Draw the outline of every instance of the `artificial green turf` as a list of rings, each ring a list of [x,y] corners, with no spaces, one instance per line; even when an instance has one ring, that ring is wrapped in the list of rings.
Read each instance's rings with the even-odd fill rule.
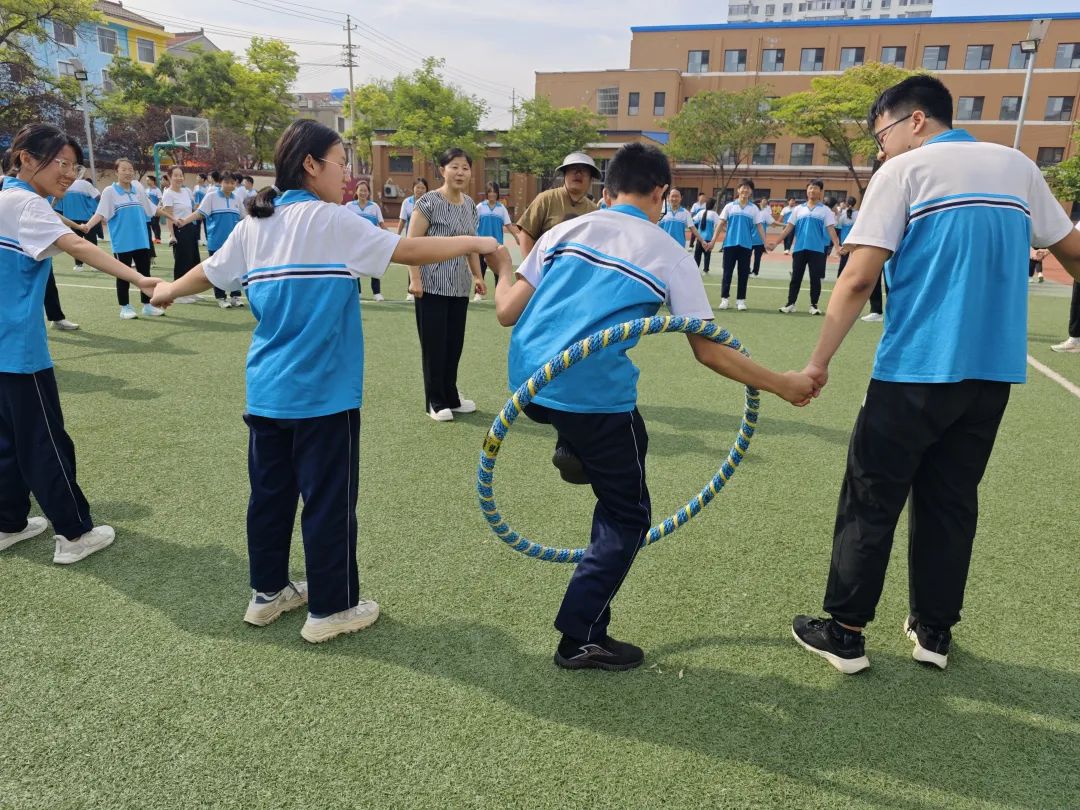
[[[368,631],[315,647],[300,640],[301,611],[259,630],[240,622],[246,601],[245,511],[247,492],[242,370],[252,316],[206,304],[174,307],[164,319],[120,322],[107,277],[74,271],[58,259],[63,304],[81,332],[49,332],[67,422],[78,451],[79,479],[99,520],[118,527],[115,546],[71,568],[53,567],[47,534],[0,554],[0,807],[900,807],[1067,807],[1080,803],[1080,658],[1076,639],[1079,510],[1073,485],[1080,432],[1080,401],[1037,373],[1015,390],[982,491],[982,516],[964,614],[946,673],[918,667],[900,630],[907,606],[903,525],[876,623],[868,631],[871,671],[848,679],[794,645],[788,629],[793,613],[819,611],[846,443],[866,382],[879,325],[856,324],[823,397],[801,411],[766,395],[752,451],[720,499],[687,527],[641,555],[614,606],[613,632],[646,648],[646,667],[628,674],[560,671],[552,665],[553,618],[571,568],[528,560],[499,544],[477,509],[473,481],[481,439],[504,397],[507,332],[496,325],[492,304],[472,305],[460,385],[481,411],[446,426],[424,416],[413,311],[402,303],[364,304],[367,368],[362,438],[359,556],[363,591],[382,604],[382,618]],[[682,336],[647,337],[633,354],[642,368],[641,406],[651,437],[648,472],[656,518],[672,512],[709,477],[733,439],[742,392],[695,364]],[[587,540],[591,493],[561,483],[549,462],[553,433],[521,419],[499,454],[495,494],[512,525],[552,545],[581,545]],[[717,313],[763,362],[778,368],[802,366],[822,320],[777,314],[783,280],[760,280],[750,291],[750,313]],[[1062,339],[1068,299],[1040,294],[1032,299],[1032,353],[1077,383],[1080,358],[1049,354],[1046,343]],[[393,267],[384,292],[400,301],[405,273]],[[298,531],[293,570],[304,571]]]

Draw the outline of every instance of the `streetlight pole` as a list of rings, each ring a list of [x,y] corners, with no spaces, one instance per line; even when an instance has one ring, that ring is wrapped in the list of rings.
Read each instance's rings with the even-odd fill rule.
[[[1020,50],[1027,56],[1027,64],[1025,77],[1014,140],[1013,148],[1019,150],[1024,122],[1029,98],[1031,85],[1039,44],[1045,37],[1050,21],[1049,19],[1036,19],[1031,21],[1027,38],[1019,43]]]
[[[96,169],[92,136],[92,131],[89,114],[86,87],[88,80],[88,73],[80,59],[73,59],[72,64],[74,75],[79,85],[86,140],[88,149],[90,166],[90,182],[96,185]]]

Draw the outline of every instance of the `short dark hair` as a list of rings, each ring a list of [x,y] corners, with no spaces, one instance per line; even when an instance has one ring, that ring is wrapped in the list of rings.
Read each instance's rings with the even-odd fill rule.
[[[867,119],[870,130],[874,131],[877,119],[888,112],[896,118],[900,118],[920,109],[927,117],[934,119],[948,128],[952,127],[953,98],[947,87],[938,79],[930,75],[920,74],[908,78],[882,92],[871,107]]]
[[[848,206],[855,206],[857,203],[857,199],[853,196],[849,196],[846,201]]]
[[[273,200],[281,192],[304,188],[305,177],[304,162],[308,156],[318,159],[324,157],[333,146],[342,142],[340,135],[333,130],[311,119],[298,119],[288,126],[278,140],[274,151],[275,180],[272,186],[264,188],[253,197],[249,197],[245,204],[249,213],[256,218],[271,217],[274,212]]]
[[[243,175],[241,179],[244,181],[250,182],[254,185],[254,180],[253,176],[247,175]]]
[[[485,194],[493,191],[497,197],[501,196],[501,190],[499,185],[496,181],[491,181],[486,184],[485,190]]]
[[[210,179],[215,183],[220,183],[222,176],[222,171],[214,169],[210,174]]]
[[[464,158],[471,168],[473,164],[472,159],[466,151],[458,147],[452,147],[447,149],[440,155],[438,163],[440,168],[445,168],[449,163],[458,158]]]
[[[809,180],[806,187],[812,186],[816,186],[820,190],[824,191],[824,181],[819,178]]]
[[[644,195],[652,193],[656,188],[671,185],[671,167],[667,156],[657,147],[635,142],[623,145],[614,155],[608,165],[606,176],[606,188],[613,197],[625,193]]]
[[[430,189],[428,181],[423,177],[419,177],[414,180],[413,184],[414,188],[416,184],[422,184],[426,189]]]
[[[26,151],[38,161],[38,171],[54,160],[65,146],[70,146],[76,154],[76,161],[81,164],[83,160],[83,152],[78,142],[56,127],[49,124],[38,123],[24,125],[16,134],[11,143],[10,149],[3,159],[3,167],[14,176],[22,169],[20,153]]]
[[[752,191],[756,190],[754,182],[751,178],[744,178],[739,182],[738,187],[746,186],[750,188]]]
[[[208,179],[208,177],[206,173],[200,173],[197,175],[199,179],[204,181]]]

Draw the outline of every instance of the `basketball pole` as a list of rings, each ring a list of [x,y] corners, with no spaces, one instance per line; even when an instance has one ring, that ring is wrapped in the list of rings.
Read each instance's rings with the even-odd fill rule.
[[[154,174],[160,184],[161,183],[160,162],[160,152],[164,149],[174,149],[178,148],[189,149],[189,144],[185,142],[181,142],[174,140],[155,143],[152,150],[154,167]]]

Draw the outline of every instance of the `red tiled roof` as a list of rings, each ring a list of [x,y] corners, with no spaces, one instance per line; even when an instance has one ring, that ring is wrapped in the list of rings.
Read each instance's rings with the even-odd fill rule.
[[[157,22],[149,19],[124,8],[121,2],[113,2],[110,0],[96,0],[94,5],[95,9],[103,14],[118,19],[136,23],[148,27],[160,29],[164,32],[164,26]]]

